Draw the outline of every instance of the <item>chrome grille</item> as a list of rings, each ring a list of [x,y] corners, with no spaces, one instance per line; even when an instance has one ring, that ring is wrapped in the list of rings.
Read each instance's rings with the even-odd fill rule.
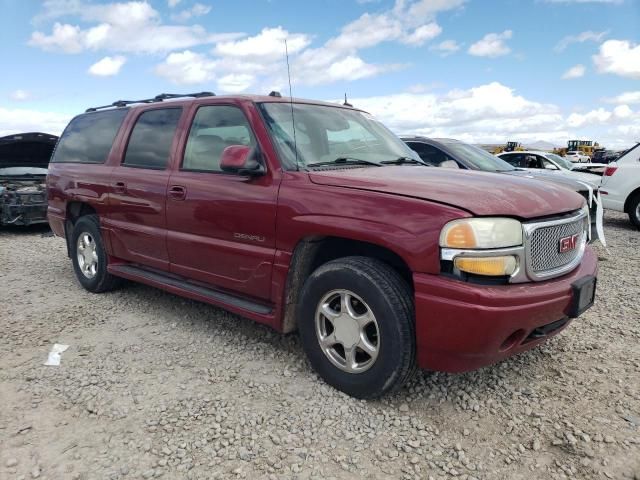
[[[530,276],[539,279],[560,275],[573,269],[581,261],[587,239],[586,234],[586,214],[582,212],[570,218],[532,224],[524,224],[527,235],[526,247],[527,263]],[[561,239],[575,235],[579,235],[575,248],[563,253],[560,252],[560,243]]]

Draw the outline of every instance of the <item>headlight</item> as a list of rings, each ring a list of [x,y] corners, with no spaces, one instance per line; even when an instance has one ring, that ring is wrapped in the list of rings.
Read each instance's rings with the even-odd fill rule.
[[[510,247],[522,245],[523,240],[521,223],[515,219],[505,218],[470,218],[451,221],[445,226],[440,235],[440,246],[444,248],[461,249],[492,249]]]

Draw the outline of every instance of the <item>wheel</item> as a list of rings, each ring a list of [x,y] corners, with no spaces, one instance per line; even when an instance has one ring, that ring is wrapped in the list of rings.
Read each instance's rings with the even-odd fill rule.
[[[298,305],[298,327],[302,344],[312,366],[328,384],[354,397],[364,399],[375,398],[399,389],[413,373],[415,368],[415,342],[414,309],[411,290],[399,274],[383,262],[365,257],[347,257],[326,263],[313,272],[304,285]]]
[[[96,293],[106,292],[115,288],[120,285],[121,279],[112,275],[107,272],[107,258],[100,232],[98,216],[94,215],[87,215],[80,218],[75,224],[71,233],[70,244],[71,256],[76,277],[82,286],[87,290]]]
[[[640,229],[640,193],[636,193],[630,200],[628,206],[628,212],[629,218],[631,222],[636,228]]]

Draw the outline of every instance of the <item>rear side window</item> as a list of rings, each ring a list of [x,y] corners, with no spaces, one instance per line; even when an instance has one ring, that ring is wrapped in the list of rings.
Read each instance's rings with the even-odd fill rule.
[[[68,125],[59,141],[51,162],[87,163],[100,164],[106,161],[117,133],[129,109],[119,109],[85,114],[74,118]]]
[[[127,166],[155,169],[164,169],[168,161],[178,122],[182,112],[182,108],[169,108],[146,111],[140,115],[133,129],[126,151],[123,164]]]

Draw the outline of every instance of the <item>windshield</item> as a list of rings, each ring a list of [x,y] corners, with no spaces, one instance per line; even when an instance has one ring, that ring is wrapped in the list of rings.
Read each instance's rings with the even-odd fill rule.
[[[378,163],[406,157],[414,159],[420,162],[420,158],[397,137],[370,115],[359,111],[344,108],[309,104],[293,104],[293,115],[291,103],[261,103],[260,107],[285,169],[305,168],[309,165],[324,162],[332,162],[340,158]],[[293,124],[292,117],[295,122],[295,143]]]
[[[446,143],[447,148],[453,153],[455,157],[459,157],[463,162],[471,165],[473,169],[498,172],[516,170],[512,165],[501,159],[476,146],[459,142]]]
[[[548,158],[554,161],[561,167],[570,170],[573,168],[573,163],[555,154],[551,153],[546,153],[548,154],[545,154]]]

